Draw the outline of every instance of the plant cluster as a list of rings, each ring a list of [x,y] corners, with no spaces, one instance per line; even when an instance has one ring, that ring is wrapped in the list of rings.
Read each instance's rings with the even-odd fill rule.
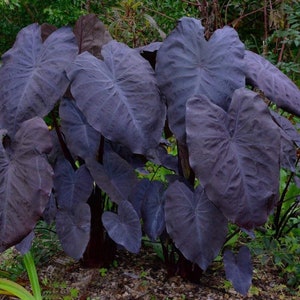
[[[206,270],[222,249],[227,237],[229,224],[233,223],[253,237],[255,228],[263,225],[279,202],[280,168],[295,170],[298,134],[288,119],[269,109],[267,102],[296,115],[300,116],[300,91],[292,81],[264,58],[246,49],[234,29],[226,26],[213,32],[208,40],[205,36],[205,29],[198,19],[184,17],[162,43],[154,43],[134,49],[113,39],[103,24],[94,14],[79,17],[74,28],[32,24],[20,31],[13,47],[2,56],[3,65],[0,70],[0,175],[0,252],[22,241],[21,249],[30,249],[31,233],[41,216],[49,223],[55,222],[57,234],[64,251],[73,258],[82,260],[85,265],[106,268],[112,262],[117,245],[135,254],[139,251],[143,235],[147,235],[151,241],[161,240],[164,257],[170,271],[188,277],[197,278],[201,272]],[[252,267],[249,249],[244,244],[235,255],[229,248],[224,250],[225,275],[239,293],[246,294],[251,284]],[[171,171],[166,173],[164,182],[144,176],[145,167],[154,164]],[[247,87],[256,88],[263,92],[263,96],[253,90]],[[176,152],[170,141],[176,142]]]

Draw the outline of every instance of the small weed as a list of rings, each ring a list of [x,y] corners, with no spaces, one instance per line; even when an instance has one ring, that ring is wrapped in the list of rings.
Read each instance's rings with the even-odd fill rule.
[[[117,268],[118,266],[118,264],[117,260],[113,260],[112,265],[111,263],[112,267]]]
[[[142,279],[144,279],[148,276],[148,272],[146,271],[141,271],[140,276],[138,276]]]
[[[70,300],[77,299],[79,294],[79,291],[75,288],[71,288],[70,291],[70,295],[65,296],[64,295],[63,300]]]
[[[107,268],[100,268],[99,271],[101,277],[105,277],[106,276],[108,271]]]

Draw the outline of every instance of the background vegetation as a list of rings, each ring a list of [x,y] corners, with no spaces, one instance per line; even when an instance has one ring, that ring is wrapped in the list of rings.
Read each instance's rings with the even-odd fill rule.
[[[59,27],[66,25],[73,25],[79,16],[89,13],[96,13],[105,24],[113,37],[132,47],[137,47],[155,41],[160,41],[173,29],[178,19],[183,16],[190,16],[201,18],[206,28],[207,38],[216,29],[227,24],[235,28],[248,49],[263,55],[276,65],[285,73],[300,87],[300,2],[296,0],[227,0],[223,1],[211,0],[168,0],[164,1],[152,0],[124,0],[120,1],[74,0],[0,0],[0,56],[12,46],[19,30],[27,25],[36,22],[41,23],[49,23]],[[276,265],[280,273],[286,280],[288,286],[295,288],[300,284],[300,227],[299,198],[300,194],[299,181],[300,173],[297,165],[294,173],[282,170],[281,187],[281,204],[270,219],[267,225],[257,233],[257,238],[249,243],[252,251],[265,263],[270,263]],[[19,264],[7,265],[4,260],[0,268],[4,271],[9,273],[11,277],[19,274]],[[46,249],[53,252],[52,241],[40,234]],[[47,254],[33,247],[35,258],[42,261]],[[153,175],[160,179],[165,176],[154,166],[148,166],[153,170]],[[300,121],[293,116],[288,116],[298,129]],[[236,235],[243,235],[239,232],[232,236],[227,243],[234,243]],[[231,233],[235,233],[234,227]]]
[[[246,45],[250,49],[266,56],[283,70],[295,81],[300,85],[300,52],[299,48],[300,42],[300,3],[296,0],[257,0],[253,1],[245,0],[222,0],[218,1],[214,0],[203,1],[193,0],[169,0],[165,1],[151,0],[125,0],[117,1],[109,0],[105,1],[91,0],[48,0],[44,1],[32,0],[0,0],[0,7],[1,16],[0,21],[0,51],[1,55],[12,46],[18,31],[27,25],[36,22],[41,23],[49,23],[60,27],[64,25],[73,25],[79,16],[89,13],[96,13],[107,26],[113,37],[120,41],[125,41],[130,46],[135,47],[162,39],[174,26],[179,18],[183,16],[191,16],[201,18],[207,29],[207,35],[215,29],[227,25],[233,26],[239,33],[241,39]]]

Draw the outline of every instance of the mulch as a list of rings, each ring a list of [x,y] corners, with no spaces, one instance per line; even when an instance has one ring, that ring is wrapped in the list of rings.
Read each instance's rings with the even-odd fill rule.
[[[113,300],[122,299],[126,300],[137,299],[150,300],[171,299],[175,300],[196,299],[205,299],[209,300],[226,299],[257,299],[261,300],[280,299],[298,300],[300,297],[299,291],[292,294],[287,288],[283,278],[278,275],[278,271],[274,267],[266,265],[262,265],[258,262],[254,263],[254,273],[252,285],[247,296],[243,296],[237,293],[226,279],[221,263],[214,263],[201,277],[199,283],[192,283],[183,279],[178,276],[169,277],[163,263],[151,249],[143,249],[140,253],[135,255],[122,251],[118,251],[116,258],[116,266],[105,269],[86,269],[81,267],[80,263],[75,261],[61,253],[52,258],[47,264],[38,268],[39,275],[45,300],[52,299],[107,300]]]

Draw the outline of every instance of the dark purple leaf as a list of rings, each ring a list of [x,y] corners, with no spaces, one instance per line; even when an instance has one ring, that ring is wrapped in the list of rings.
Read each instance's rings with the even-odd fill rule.
[[[55,129],[52,129],[50,132],[51,139],[52,143],[53,146],[51,151],[48,155],[48,159],[49,163],[53,166],[55,166],[57,160],[62,159],[66,158],[65,157],[60,144],[57,133]]]
[[[70,28],[63,27],[53,32],[42,44],[41,31],[40,25],[32,24],[20,31],[13,47],[2,56],[3,65],[0,70],[0,124],[6,128],[11,136],[16,132],[22,122],[36,116],[44,117],[51,111],[55,104],[64,93],[69,83],[64,71],[65,67],[72,62],[76,55],[78,50],[75,42],[75,38]]]
[[[257,87],[262,90],[265,95],[279,107],[289,112],[300,116],[300,91],[296,84],[291,81],[288,77],[272,64],[267,60],[261,56],[251,51],[245,51],[246,72],[246,76],[247,80],[252,86]]]
[[[150,181],[150,185],[145,196],[144,200],[142,204],[142,217],[144,224],[144,228],[145,232],[153,242],[158,238],[165,228],[164,204],[163,198],[164,188],[164,184],[159,181]]]
[[[41,26],[41,34],[42,42],[44,42],[53,32],[57,30],[57,27],[53,25],[47,23],[43,23]]]
[[[27,253],[30,249],[32,245],[32,243],[35,237],[35,235],[34,231],[31,231],[21,242],[16,245],[15,246],[16,250],[20,252],[23,255]]]
[[[86,119],[82,113],[78,108],[75,102],[69,99],[63,98],[60,104],[59,113],[61,120],[61,125],[63,133],[67,143],[68,147],[72,153],[84,159],[88,157],[92,157],[96,158],[98,153],[100,138],[101,134],[92,127],[87,123]]]
[[[103,213],[102,217],[102,221],[109,235],[116,243],[125,247],[129,251],[133,253],[138,253],[141,246],[141,242],[142,234],[140,221],[138,216],[136,212],[132,206],[129,201],[122,201],[118,207],[118,214],[113,213],[107,211]]]
[[[83,52],[87,51],[94,55],[95,57],[102,58],[101,53],[102,46],[112,40],[112,38],[107,30],[104,25],[95,14],[85,15],[80,17],[76,23],[74,29],[74,33],[77,39],[79,46],[79,53],[83,53]]]
[[[233,286],[235,290],[243,295],[247,295],[247,293],[252,283],[252,275],[253,271],[251,259],[251,255],[249,250],[246,246],[242,246],[239,251],[236,257],[230,250],[225,250],[224,255],[224,264],[226,276],[227,279],[232,282]]]
[[[149,52],[154,52],[158,51],[162,44],[162,42],[153,42],[147,45],[136,48],[136,50],[137,50],[141,53],[146,52],[144,51]]]
[[[225,27],[214,32],[211,38],[207,41],[204,35],[204,28],[201,24],[200,20],[184,17],[179,22],[176,28],[166,39],[161,46],[157,53],[157,57],[156,70],[158,83],[163,93],[167,97],[168,111],[168,119],[170,128],[175,134],[178,140],[182,140],[185,136],[185,107],[187,99],[195,95],[205,95],[212,101],[226,110],[229,105],[231,95],[235,89],[245,86],[244,65],[243,59],[244,55],[244,45],[239,39],[237,32],[233,29],[229,27]]]
[[[53,172],[51,167],[46,160],[45,154],[50,152],[51,148],[51,141],[49,132],[47,127],[42,119],[37,117],[24,122],[20,127],[11,143],[4,148],[2,141],[0,144],[0,252],[19,242],[32,231],[36,223],[41,216],[47,204],[52,188],[52,178]],[[6,132],[5,130],[0,130],[1,142]]]
[[[207,197],[201,186],[198,186],[195,192],[191,190],[183,183],[177,181],[170,185],[165,194],[165,217],[167,230],[170,236],[174,241],[176,246],[183,254],[187,259],[199,265],[201,269],[206,270],[209,265],[218,254],[225,241],[227,232],[227,221],[220,211],[214,205]]]
[[[133,186],[130,194],[128,198],[128,200],[132,205],[140,218],[141,218],[141,212],[143,203],[145,200],[149,191],[151,186],[151,182],[147,179],[143,178],[145,179],[140,180],[135,186]]]
[[[56,200],[53,193],[51,193],[49,200],[44,211],[43,212],[43,217],[44,221],[48,224],[50,224],[55,220],[57,212],[57,205]]]
[[[175,156],[168,154],[167,150],[162,146],[160,145],[156,148],[150,149],[147,153],[147,158],[151,161],[158,165],[162,165],[164,167],[174,171],[178,173],[178,158]]]
[[[123,200],[127,200],[130,194],[133,187],[137,184],[137,180],[134,169],[123,159],[117,154],[111,151],[106,151],[104,155],[104,163],[103,165],[99,163],[93,159],[86,159],[86,164],[92,176],[99,187],[108,194],[112,201],[118,204]]]
[[[113,178],[110,178],[102,164],[98,163],[96,160],[92,159],[86,159],[86,165],[90,172],[97,185],[110,197],[110,200],[116,203],[120,203],[123,200],[127,198],[122,196],[122,191],[118,189],[118,185],[115,185]]]
[[[193,97],[187,101],[187,140],[190,156],[190,164],[203,185],[208,196],[229,220],[248,230],[265,223],[269,214],[274,207],[278,199],[279,182],[280,132],[278,127],[272,119],[267,107],[261,98],[255,93],[249,90],[242,88],[235,91],[231,104],[227,113],[203,96]]]
[[[58,210],[56,218],[56,228],[59,239],[63,249],[66,254],[77,260],[81,258],[85,250],[90,238],[90,227],[91,219],[90,208],[87,203],[77,203],[72,210]]]
[[[54,170],[55,172],[54,182],[55,194],[57,199],[58,207],[63,210],[70,210],[75,205],[80,202],[87,202],[88,199],[93,189],[93,180],[88,170],[85,165],[80,166],[80,168],[75,171],[67,160],[59,160],[56,165]]]
[[[140,55],[148,61],[153,69],[155,69],[156,62],[156,58],[157,52],[160,47],[162,44],[162,42],[154,42],[147,45],[135,49],[139,51]]]
[[[114,41],[112,41],[102,47],[103,62],[86,52],[78,56],[73,65],[68,72],[68,76],[72,82],[71,91],[76,100],[78,106],[92,126],[109,140],[120,143],[126,146],[134,153],[145,154],[147,149],[158,146],[165,120],[165,106],[161,100],[154,73],[149,64],[134,50],[125,45]]]
[[[282,167],[290,170],[294,173],[296,163],[297,153],[295,145],[296,144],[298,148],[300,144],[300,135],[294,127],[289,120],[273,111],[270,111],[273,118],[280,128],[281,138],[281,145],[280,162]]]
[[[278,125],[285,133],[289,138],[292,141],[298,146],[296,147],[300,147],[300,135],[293,124],[286,118],[280,115],[274,111],[270,111],[272,116],[274,120]]]
[[[144,155],[137,154],[133,154],[130,150],[129,148],[118,143],[114,143],[110,141],[106,140],[105,143],[105,147],[104,152],[107,151],[111,151],[115,152],[122,158],[128,162],[134,169],[143,168],[148,160],[146,158]]]

